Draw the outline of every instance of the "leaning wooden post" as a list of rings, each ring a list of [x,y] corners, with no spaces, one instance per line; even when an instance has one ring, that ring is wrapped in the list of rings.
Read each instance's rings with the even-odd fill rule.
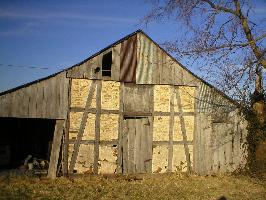
[[[53,140],[52,147],[50,155],[50,159],[48,173],[47,177],[53,179],[57,178],[56,177],[57,168],[59,156],[61,144],[63,132],[63,128],[64,126],[65,120],[56,120],[55,128],[54,131],[54,135]]]

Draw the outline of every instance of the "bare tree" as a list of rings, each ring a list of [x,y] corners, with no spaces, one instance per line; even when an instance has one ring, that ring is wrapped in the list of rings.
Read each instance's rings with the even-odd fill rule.
[[[266,119],[265,92],[263,86],[263,74],[262,70],[266,70],[266,28],[266,17],[261,19],[254,15],[253,8],[251,1],[247,0],[150,0],[153,6],[152,10],[143,18],[143,23],[148,23],[165,19],[175,20],[184,24],[178,30],[178,37],[173,41],[168,41],[164,43],[164,47],[180,59],[186,58],[186,61],[200,61],[201,67],[205,72],[209,80],[217,85],[222,90],[232,97],[237,100],[255,116],[257,122],[256,125],[252,125],[254,119],[249,115],[249,123],[253,130],[253,135],[265,138],[261,141],[266,141],[265,127]],[[257,150],[262,148],[266,151],[266,143],[263,145],[256,143],[254,152],[257,154]],[[266,167],[266,159],[264,155],[263,161]]]

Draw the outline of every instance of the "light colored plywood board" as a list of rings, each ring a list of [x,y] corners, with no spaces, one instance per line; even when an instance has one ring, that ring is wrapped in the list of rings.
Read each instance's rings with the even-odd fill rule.
[[[187,163],[186,159],[185,150],[183,145],[174,145],[173,148],[173,171],[182,172],[188,171],[187,170]],[[193,159],[193,145],[188,145],[190,157],[191,162]]]
[[[117,110],[119,110],[119,98],[120,94],[119,90],[120,84],[119,82],[111,81],[103,81],[102,84],[102,90],[101,107],[102,109]]]
[[[70,112],[69,117],[69,135],[69,139],[76,139],[78,130],[79,130],[80,125],[83,113],[84,112]],[[91,112],[88,116],[85,128],[83,135],[82,140],[93,140],[95,135],[95,114],[91,114]]]
[[[194,120],[195,117],[193,116],[184,116],[185,127],[186,129],[187,141],[193,141],[193,135],[195,126],[194,123],[195,123]],[[173,140],[176,141],[183,141],[183,136],[181,130],[180,118],[179,116],[175,116],[174,119],[174,131]]]
[[[81,112],[70,112],[69,120],[70,122],[70,126],[69,130],[72,131],[78,131],[80,126],[81,120],[83,113]]]
[[[100,124],[100,140],[103,141],[117,140],[118,139],[118,135],[119,119],[119,115],[113,114],[101,114],[100,119],[101,123]]]
[[[169,141],[169,116],[154,116],[153,127],[153,141]]]
[[[195,87],[179,86],[180,87],[176,87],[176,89],[179,88],[179,91],[181,102],[183,112],[194,112],[195,110]],[[175,97],[175,112],[178,112],[178,107],[177,100]]]
[[[95,114],[91,114],[91,112],[88,116],[85,128],[83,135],[82,140],[94,140],[95,138],[95,122],[96,116]]]
[[[107,146],[100,146],[99,149],[99,159],[98,164],[99,162],[99,168],[98,170],[99,174],[112,174],[116,173],[117,164],[117,147]]]
[[[153,146],[152,166],[152,172],[155,173],[165,173],[167,171],[168,167],[168,146]]]
[[[72,79],[71,92],[71,107],[78,107],[85,108],[85,106],[90,88],[92,83],[92,80],[84,79]],[[92,102],[90,108],[96,108],[96,93],[94,93],[92,100]]]
[[[170,86],[168,85],[155,85],[154,88],[154,111],[156,111],[169,112],[170,110],[170,92],[171,94],[170,90]]]
[[[79,150],[76,163],[74,167],[75,170],[77,170],[77,173],[91,173],[93,172],[94,154],[94,145],[92,144],[81,144],[79,148]],[[73,144],[71,144],[69,145],[68,158],[69,160],[68,162],[69,164],[73,153]]]

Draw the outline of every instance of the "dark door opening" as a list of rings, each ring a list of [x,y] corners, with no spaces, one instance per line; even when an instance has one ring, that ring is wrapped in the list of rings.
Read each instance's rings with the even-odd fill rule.
[[[17,168],[23,164],[25,159],[28,155],[33,155],[31,156],[40,159],[49,160],[51,145],[52,143],[55,124],[55,120],[51,119],[45,119],[11,118],[0,118],[0,155],[0,168]]]
[[[152,169],[152,136],[150,132],[150,125],[148,117],[126,117],[124,120],[123,125],[122,148],[122,169],[123,173],[131,174],[132,173],[151,173]]]

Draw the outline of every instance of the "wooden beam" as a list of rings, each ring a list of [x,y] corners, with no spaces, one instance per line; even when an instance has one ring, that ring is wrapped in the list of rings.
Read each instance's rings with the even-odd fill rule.
[[[175,93],[176,91],[176,94],[177,104],[180,115],[179,114],[180,120],[181,130],[183,138],[184,143],[184,147],[185,153],[187,164],[187,169],[190,174],[191,172],[191,164],[189,150],[187,140],[187,136],[186,131],[185,122],[183,114],[182,104],[181,103],[181,99],[179,91],[179,87],[177,87]]]
[[[84,108],[78,107],[71,107],[70,110],[72,112],[86,112],[90,113],[95,114],[97,113],[97,109],[95,108],[91,108],[86,111],[85,110]],[[102,114],[119,114],[119,110],[113,110],[101,109],[100,112]]]
[[[56,120],[56,124],[55,125],[53,141],[50,157],[50,159],[48,173],[47,177],[50,178],[54,179],[56,178],[57,168],[59,156],[61,144],[63,132],[63,128],[64,126],[65,120]]]
[[[118,140],[113,140],[111,141],[99,141],[99,145],[102,146],[117,146],[118,144]],[[95,144],[95,140],[83,140],[82,139],[81,144],[87,144],[85,145],[92,144],[94,145]],[[74,144],[76,140],[69,140],[69,144]]]
[[[153,85],[150,91],[150,97],[151,99],[149,107],[150,105],[150,111],[152,115],[149,117],[148,117],[150,125],[149,132],[148,142],[150,149],[147,150],[152,152],[149,152],[149,155],[151,155],[151,161],[149,162],[147,162],[147,168],[149,169],[148,172],[152,173],[152,164],[153,150],[152,145],[153,147],[153,135],[154,119],[154,85]]]
[[[169,112],[154,111],[153,114],[151,110],[151,112],[122,112],[123,116],[143,116],[143,117],[155,115],[153,116],[169,116],[172,114]],[[100,113],[103,114],[120,114],[120,111],[118,110],[113,110],[101,109]],[[70,110],[72,112],[85,112],[85,109],[80,107],[71,107]],[[193,112],[183,112],[182,115],[185,116],[193,116],[196,114]],[[86,112],[94,114],[96,114],[96,108],[91,108],[86,111]],[[174,112],[174,116],[179,116],[180,114],[180,112]]]
[[[170,105],[170,111],[169,128],[169,138],[168,155],[168,169],[166,169],[170,172],[172,172],[173,158],[173,137],[174,121],[174,93],[175,95],[174,90],[174,86],[171,86],[171,90]]]
[[[198,93],[199,88],[197,87],[195,88],[194,97],[194,109],[195,113],[194,120],[193,140],[193,170],[194,172],[198,172],[198,164],[201,162],[199,158],[199,136],[200,134],[198,130],[199,123],[198,122],[198,113],[197,106],[199,95],[198,96],[199,92]]]
[[[96,109],[95,126],[95,136],[94,153],[94,164],[93,168],[94,174],[98,174],[98,166],[99,154],[99,150],[100,132],[100,125],[101,107],[101,96],[102,86],[102,82],[100,79],[98,82],[97,80],[97,84],[96,101]]]
[[[91,84],[89,93],[87,99],[85,107],[85,110],[83,114],[79,130],[77,137],[77,139],[74,145],[74,148],[72,156],[70,163],[69,169],[69,173],[73,173],[74,168],[78,154],[80,143],[82,139],[82,138],[85,128],[89,112],[88,114],[87,110],[90,108],[93,96],[95,89],[95,84],[96,86],[95,79]]]
[[[63,159],[62,172],[64,176],[67,175],[68,171],[68,159],[69,141],[69,135],[70,119],[69,120],[70,115],[71,97],[71,91],[72,79],[69,79],[68,98],[68,105],[67,118],[64,132],[63,149]]]
[[[153,141],[153,145],[156,146],[169,146],[169,141]],[[184,146],[184,141],[173,141],[173,145],[182,145],[183,144]],[[189,145],[193,145],[193,141],[187,141],[186,143]]]
[[[123,116],[126,117],[135,117],[133,116],[140,117],[147,117],[152,115],[152,113],[148,112],[149,113],[145,112],[123,112]]]
[[[123,106],[123,102],[124,90],[123,92],[124,87],[124,83],[121,82],[120,84],[119,93],[119,121],[118,138],[118,153],[117,168],[117,172],[119,173],[123,173],[123,119],[123,110],[124,110]]]

